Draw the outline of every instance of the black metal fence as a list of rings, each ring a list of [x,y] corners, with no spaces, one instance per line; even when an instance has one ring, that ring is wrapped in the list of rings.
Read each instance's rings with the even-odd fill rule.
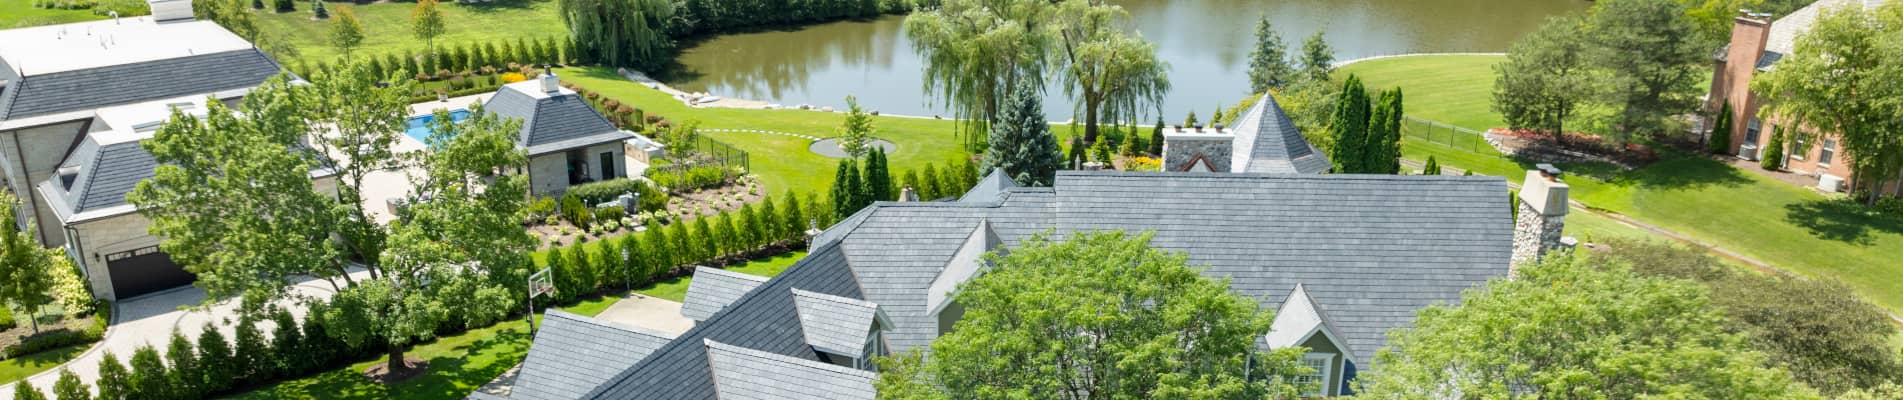
[[[751,173],[749,153],[734,146],[698,134],[678,136],[666,144],[669,164],[651,166],[649,174],[672,174],[682,178],[692,168],[707,166],[738,167]]]
[[[1472,152],[1478,152],[1480,148],[1491,146],[1486,142],[1483,132],[1410,116],[1405,116],[1402,122],[1402,132],[1405,137],[1429,142]]]

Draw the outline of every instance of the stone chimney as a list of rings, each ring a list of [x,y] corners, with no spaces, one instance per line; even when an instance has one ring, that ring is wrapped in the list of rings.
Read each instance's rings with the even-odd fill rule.
[[[1539,164],[1539,169],[1528,171],[1518,195],[1518,203],[1509,273],[1509,277],[1517,277],[1518,266],[1536,260],[1549,251],[1566,247],[1562,234],[1564,226],[1564,218],[1568,211],[1568,185],[1559,180],[1560,170],[1547,164]]]
[[[901,202],[915,202],[920,201],[917,192],[909,185],[902,188],[898,201]]]
[[[1233,145],[1235,138],[1234,132],[1219,126],[1209,129],[1199,126],[1175,126],[1165,128],[1161,166],[1164,171],[1225,172],[1231,172],[1231,165],[1234,154]]]

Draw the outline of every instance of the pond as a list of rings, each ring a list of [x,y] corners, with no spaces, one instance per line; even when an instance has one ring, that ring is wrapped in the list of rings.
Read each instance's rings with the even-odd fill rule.
[[[1173,87],[1162,106],[1168,119],[1177,121],[1193,110],[1204,118],[1219,105],[1229,106],[1248,93],[1247,61],[1257,15],[1267,15],[1292,53],[1299,51],[1303,39],[1322,30],[1340,60],[1418,52],[1503,52],[1514,39],[1536,28],[1545,18],[1586,9],[1591,3],[1577,0],[1109,0],[1127,9],[1138,31],[1158,46],[1158,56],[1173,65],[1169,74]],[[676,89],[783,104],[843,107],[846,95],[856,95],[863,107],[888,113],[925,116],[946,114],[941,104],[934,104],[922,86],[923,62],[902,31],[903,16],[889,16],[871,20],[839,22],[780,30],[719,36],[684,49],[678,60],[682,66],[664,79]],[[1044,109],[1052,121],[1069,119],[1072,107],[1059,87],[1051,87]]]

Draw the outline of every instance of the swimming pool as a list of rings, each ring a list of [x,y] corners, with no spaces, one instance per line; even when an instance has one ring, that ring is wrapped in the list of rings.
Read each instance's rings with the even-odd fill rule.
[[[428,138],[431,133],[431,129],[429,125],[434,119],[434,114],[409,117],[404,134],[421,143],[428,144]],[[463,109],[458,109],[450,112],[451,121],[459,123],[468,119],[471,115],[470,111]]]

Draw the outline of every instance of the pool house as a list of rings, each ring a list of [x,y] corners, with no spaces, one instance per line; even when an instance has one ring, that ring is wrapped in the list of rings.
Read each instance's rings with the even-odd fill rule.
[[[663,147],[657,142],[639,134],[618,128],[574,91],[562,87],[553,72],[534,79],[505,85],[483,102],[483,109],[505,118],[519,120],[522,124],[517,146],[527,151],[529,158],[527,175],[531,194],[535,196],[559,195],[572,185],[619,178],[638,177],[647,166],[645,161],[660,156]],[[428,125],[434,115],[419,115],[410,119],[405,134],[419,145],[424,144],[429,133]],[[452,120],[459,122],[471,116],[469,109],[450,110]]]

